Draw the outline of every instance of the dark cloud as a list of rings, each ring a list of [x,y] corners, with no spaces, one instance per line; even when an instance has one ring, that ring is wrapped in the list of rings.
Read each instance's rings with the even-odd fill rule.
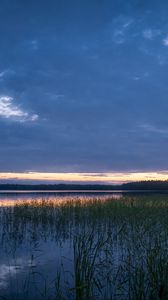
[[[0,171],[23,171],[30,170],[54,172],[62,171],[95,172],[150,170],[165,170],[168,162],[166,150],[168,145],[168,124],[167,117],[168,105],[167,96],[168,90],[167,79],[168,57],[168,29],[166,12],[168,8],[168,2],[150,1],[96,1],[26,1],[14,0],[10,1],[1,1],[0,16],[0,32],[1,38],[0,59],[0,97],[12,97],[12,107],[21,111],[21,116],[9,115],[9,111],[4,111],[0,100]],[[33,119],[35,115],[39,117]]]

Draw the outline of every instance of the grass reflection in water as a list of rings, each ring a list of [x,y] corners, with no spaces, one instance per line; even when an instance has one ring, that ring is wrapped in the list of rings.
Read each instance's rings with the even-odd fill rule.
[[[132,300],[145,299],[168,299],[168,208],[168,195],[128,196],[114,197],[109,196],[58,196],[47,198],[34,197],[34,199],[13,201],[11,197],[1,200],[0,217],[0,239],[1,243],[0,280],[0,296],[6,299],[66,299],[86,300],[93,299],[128,299]]]

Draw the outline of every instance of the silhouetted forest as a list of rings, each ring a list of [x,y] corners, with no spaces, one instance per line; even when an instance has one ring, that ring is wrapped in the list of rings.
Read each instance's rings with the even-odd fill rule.
[[[0,190],[17,190],[15,191],[24,190],[22,191],[27,190],[29,191],[34,190],[40,191],[41,190],[45,191],[50,190],[52,191],[57,190],[88,190],[119,190],[145,190],[143,191],[150,190],[168,190],[168,181],[142,181],[138,182],[133,182],[122,184],[114,185],[94,184],[37,184],[6,184],[0,184]]]

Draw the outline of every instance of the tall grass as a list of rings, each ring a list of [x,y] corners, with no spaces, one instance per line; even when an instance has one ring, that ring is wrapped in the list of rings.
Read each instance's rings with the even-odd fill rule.
[[[40,241],[47,243],[52,240],[57,246],[64,249],[68,247],[69,251],[69,257],[60,256],[59,264],[52,265],[55,270],[55,277],[48,282],[47,275],[38,270],[38,263],[27,275],[26,288],[29,293],[27,299],[84,300],[92,300],[96,299],[105,300],[117,299],[146,300],[168,299],[168,195],[154,195],[150,196],[123,197],[119,199],[113,199],[109,197],[96,198],[76,197],[58,198],[51,201],[46,199],[18,202],[14,206],[0,208],[0,242],[4,252],[8,253],[9,263],[11,258],[17,255],[17,250],[24,245],[30,245],[30,257],[41,255]],[[14,299],[19,299],[11,289],[5,296]],[[18,287],[20,282],[18,278]],[[34,295],[36,290],[36,298]]]

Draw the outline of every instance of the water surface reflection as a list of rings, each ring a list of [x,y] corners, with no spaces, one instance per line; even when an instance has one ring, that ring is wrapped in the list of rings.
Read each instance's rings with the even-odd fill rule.
[[[0,296],[6,299],[83,299],[159,299],[160,290],[163,294],[161,299],[167,299],[168,259],[168,243],[167,239],[168,229],[167,215],[168,211],[168,195],[150,194],[127,194],[117,193],[105,194],[92,193],[82,194],[78,193],[34,194],[14,194],[0,194],[0,241],[1,245],[0,268]]]

